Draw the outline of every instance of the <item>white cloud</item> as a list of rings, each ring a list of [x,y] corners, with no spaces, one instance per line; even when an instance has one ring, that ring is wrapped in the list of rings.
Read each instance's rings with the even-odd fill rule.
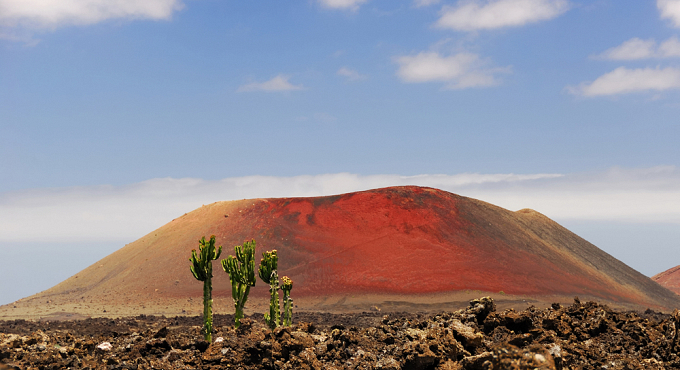
[[[567,90],[574,94],[590,97],[600,96],[615,95],[637,92],[652,91],[661,91],[680,88],[680,69],[669,67],[662,69],[657,68],[631,69],[620,67],[613,71],[601,76],[594,81],[589,83],[585,82],[576,87],[568,87]]]
[[[680,57],[680,42],[677,37],[674,36],[663,42],[659,47],[657,53],[663,57]]]
[[[433,5],[438,4],[442,1],[440,0],[414,0],[414,5],[416,8],[425,7]]]
[[[355,81],[364,80],[368,78],[368,76],[364,75],[361,74],[354,70],[349,69],[345,67],[341,67],[337,72],[338,75],[346,77],[351,81]]]
[[[552,19],[569,10],[569,4],[567,0],[499,0],[487,1],[474,0],[470,1],[461,1],[455,6],[443,6],[440,19],[436,23],[436,27],[465,31],[522,26],[526,24]]]
[[[673,23],[675,27],[680,27],[680,0],[657,0],[657,7],[661,13],[661,18],[666,18],[670,19]]]
[[[283,177],[249,176],[212,181],[197,179],[154,179],[125,186],[97,186],[54,189],[40,189],[0,194],[0,242],[30,242],[37,241],[66,242],[100,240],[128,242],[136,239],[172,220],[205,204],[226,200],[277,197],[322,196],[397,185],[413,185],[428,186],[479,199],[512,210],[532,208],[556,220],[604,220],[634,222],[659,222],[680,224],[680,169],[671,166],[642,169],[629,169],[615,168],[604,172],[567,174],[475,174],[402,176],[396,175],[379,175],[363,176],[345,173],[309,176]]]
[[[360,5],[368,1],[369,0],[318,0],[323,6],[328,8],[335,9],[340,9],[356,11]]]
[[[621,45],[607,50],[594,58],[600,59],[619,60],[631,60],[652,58],[656,53],[656,42],[653,40],[642,40],[638,38],[634,38],[625,42]]]
[[[486,62],[480,59],[477,54],[462,52],[455,55],[445,57],[436,52],[422,52],[416,55],[396,57],[396,62],[400,65],[397,74],[404,82],[412,83],[435,82],[446,82],[445,89],[462,89],[476,87],[484,87],[493,86],[499,83],[495,75],[499,73],[508,73],[510,68],[486,68]]]
[[[0,0],[0,25],[8,27],[20,26],[30,28],[56,28],[61,26],[78,25],[88,25],[111,19],[144,19],[163,20],[170,19],[173,13],[183,7],[181,0],[70,0]]]
[[[554,219],[567,220],[591,220],[637,222],[652,222],[680,224],[680,169],[673,166],[658,166],[658,167],[638,169],[613,168],[604,172],[570,174],[557,178],[520,182],[511,186],[500,183],[480,186],[475,189],[465,189],[466,194],[512,210],[524,208],[532,208]]]
[[[601,54],[593,57],[597,59],[618,60],[635,60],[655,58],[661,58],[680,57],[680,41],[674,36],[663,42],[658,47],[655,40],[651,39],[647,40],[643,40],[638,38],[633,38],[616,47],[607,50]]]
[[[288,91],[301,90],[305,88],[300,85],[294,85],[289,82],[290,76],[283,75],[279,75],[269,80],[264,82],[258,83],[251,83],[240,86],[237,90],[237,92],[251,92],[256,91],[275,92]]]

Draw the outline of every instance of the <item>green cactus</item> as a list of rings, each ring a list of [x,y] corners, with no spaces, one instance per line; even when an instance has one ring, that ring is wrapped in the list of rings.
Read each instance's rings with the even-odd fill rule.
[[[280,312],[278,292],[279,288],[279,282],[277,268],[278,259],[276,250],[263,252],[263,257],[260,262],[259,271],[259,277],[266,283],[270,285],[270,293],[271,297],[270,304],[270,310],[269,314],[265,313],[264,317],[267,324],[271,329],[278,327],[280,322]]]
[[[293,287],[293,282],[288,276],[283,276],[281,279],[282,283],[281,285],[281,289],[283,292],[283,302],[284,306],[283,321],[283,326],[291,326],[292,322],[292,304],[293,300],[290,296],[290,293]]]
[[[232,287],[232,295],[235,307],[235,328],[240,328],[240,319],[243,318],[243,310],[249,294],[250,287],[255,286],[256,281],[254,264],[255,246],[255,239],[250,242],[246,242],[241,246],[234,246],[236,256],[230,256],[226,259],[221,260],[222,267],[229,275]]]
[[[195,249],[192,250],[192,255],[189,261],[193,263],[190,268],[193,275],[197,280],[204,282],[204,294],[203,298],[204,310],[203,314],[204,324],[203,332],[206,341],[211,342],[213,326],[212,321],[212,260],[217,260],[221,254],[222,246],[215,248],[215,235],[211,235],[209,242],[203,236],[199,243],[200,256],[198,256]]]

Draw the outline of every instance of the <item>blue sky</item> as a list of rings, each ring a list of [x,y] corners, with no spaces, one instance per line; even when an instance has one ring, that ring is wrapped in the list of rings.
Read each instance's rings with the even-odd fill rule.
[[[648,276],[680,264],[680,11],[680,0],[316,0],[292,1],[161,0],[0,0],[0,252],[11,258],[27,248],[44,251],[31,270],[22,271],[4,262],[0,305],[51,286],[177,216],[209,202],[250,197],[319,195],[401,184],[428,185],[484,200],[514,210],[529,207],[544,213]],[[48,279],[34,279],[37,270]]]

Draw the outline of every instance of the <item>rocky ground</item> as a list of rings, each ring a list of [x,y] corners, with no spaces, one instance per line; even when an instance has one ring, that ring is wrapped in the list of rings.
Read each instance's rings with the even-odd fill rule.
[[[606,306],[591,302],[583,303],[577,299],[569,306],[554,305],[546,309],[529,308],[523,311],[506,310],[497,313],[492,299],[482,298],[471,302],[467,309],[437,314],[391,313],[369,312],[356,314],[297,313],[293,326],[272,331],[265,327],[260,314],[244,318],[242,327],[234,331],[230,314],[215,316],[216,331],[211,344],[202,340],[200,318],[141,316],[117,319],[98,318],[73,321],[0,321],[0,369],[306,369],[390,369],[394,370],[459,369],[680,369],[680,311],[668,315],[647,311],[643,313],[613,311]]]

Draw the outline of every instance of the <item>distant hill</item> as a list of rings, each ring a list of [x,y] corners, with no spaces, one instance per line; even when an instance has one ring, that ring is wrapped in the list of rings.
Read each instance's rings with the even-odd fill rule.
[[[198,304],[202,295],[202,284],[194,279],[189,270],[189,256],[202,236],[216,235],[218,244],[225,246],[221,259],[233,253],[233,246],[254,238],[257,243],[257,258],[265,250],[277,249],[279,254],[279,276],[289,275],[295,283],[293,293],[296,298],[322,297],[328,295],[352,297],[387,294],[415,302],[421,294],[433,295],[467,291],[513,295],[517,297],[574,297],[657,308],[680,307],[679,297],[538,212],[526,209],[514,212],[477,200],[430,188],[405,186],[379,189],[326,197],[257,199],[219,202],[204,206],[180,217],[119,250],[50,289],[21,301],[19,306],[37,302],[54,306],[54,311],[78,307],[82,309],[123,305],[139,307],[139,313],[163,313],[164,302],[172,300]],[[214,269],[214,294],[228,302],[231,290],[227,276],[216,261]],[[250,296],[267,296],[267,287],[260,280]]]
[[[664,287],[680,295],[680,265],[679,265],[656,275],[651,278]]]

